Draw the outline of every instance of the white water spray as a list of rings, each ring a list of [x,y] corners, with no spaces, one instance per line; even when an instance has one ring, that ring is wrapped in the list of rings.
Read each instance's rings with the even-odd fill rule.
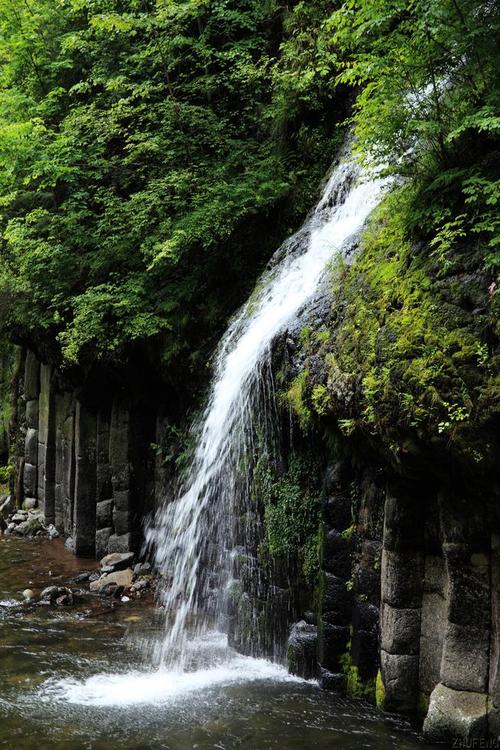
[[[203,634],[218,626],[224,611],[224,595],[230,575],[229,557],[233,545],[232,511],[238,490],[238,468],[251,451],[253,436],[252,413],[256,395],[262,387],[262,373],[269,364],[272,343],[297,316],[314,294],[329,262],[335,255],[346,251],[381,198],[388,181],[375,176],[370,178],[350,159],[345,159],[335,168],[316,208],[299,231],[279,249],[269,270],[264,273],[253,294],[233,320],[222,339],[216,355],[214,374],[207,406],[201,419],[192,427],[197,447],[187,478],[180,493],[157,513],[154,524],[146,531],[146,542],[153,551],[156,564],[165,575],[167,582],[161,595],[161,602],[166,610],[166,631],[164,639],[155,651],[155,660],[159,666],[183,671],[200,665],[195,645]]]

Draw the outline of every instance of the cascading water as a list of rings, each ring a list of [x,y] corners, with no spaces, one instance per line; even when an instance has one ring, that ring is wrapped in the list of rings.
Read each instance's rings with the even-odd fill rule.
[[[327,183],[320,201],[301,229],[280,248],[249,300],[232,321],[222,339],[216,355],[213,379],[207,405],[202,418],[193,427],[196,449],[186,480],[178,495],[161,509],[146,534],[146,543],[153,552],[156,564],[165,575],[166,583],[161,594],[161,602],[166,611],[164,640],[155,648],[154,659],[157,665],[181,671],[199,666],[199,654],[196,645],[217,628],[224,629],[225,594],[231,574],[230,557],[234,546],[232,512],[237,494],[241,489],[241,467],[252,452],[256,400],[266,385],[272,342],[294,319],[314,294],[329,262],[335,254],[345,252],[380,199],[388,181],[376,176],[368,177],[350,157],[339,162]]]

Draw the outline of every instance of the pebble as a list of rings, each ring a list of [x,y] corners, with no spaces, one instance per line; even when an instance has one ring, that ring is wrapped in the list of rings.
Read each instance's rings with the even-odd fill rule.
[[[22,593],[22,595],[26,601],[30,601],[34,599],[36,597],[35,596],[34,592],[30,589],[25,589]]]

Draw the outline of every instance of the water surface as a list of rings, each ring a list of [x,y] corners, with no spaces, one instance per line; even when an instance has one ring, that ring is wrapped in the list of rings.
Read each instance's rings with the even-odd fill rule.
[[[248,659],[234,654],[229,659],[217,636],[206,637],[205,648],[212,658],[209,665],[187,675],[145,671],[140,653],[134,646],[137,634],[162,635],[164,626],[150,599],[111,606],[110,600],[84,600],[69,608],[45,607],[23,604],[21,593],[28,586],[38,593],[45,585],[55,582],[62,584],[81,570],[95,566],[96,562],[77,560],[58,541],[13,539],[0,536],[0,747],[16,750],[155,750],[161,748],[172,750],[214,749],[279,750],[359,750],[365,748],[376,750],[429,748],[403,725],[382,718],[372,707],[323,692],[315,684],[289,677],[283,669],[264,661]],[[213,666],[218,647],[225,657]]]

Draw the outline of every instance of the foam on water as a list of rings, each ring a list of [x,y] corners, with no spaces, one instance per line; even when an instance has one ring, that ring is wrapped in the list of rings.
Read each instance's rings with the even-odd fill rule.
[[[59,701],[86,706],[105,707],[124,707],[143,704],[170,704],[193,693],[199,693],[215,687],[222,687],[258,681],[287,682],[304,682],[299,678],[289,675],[283,667],[266,660],[240,656],[235,657],[216,666],[199,669],[191,672],[171,671],[160,669],[154,672],[131,671],[124,673],[106,673],[93,676],[83,681],[68,679],[44,685],[41,692],[41,699],[51,701]]]

